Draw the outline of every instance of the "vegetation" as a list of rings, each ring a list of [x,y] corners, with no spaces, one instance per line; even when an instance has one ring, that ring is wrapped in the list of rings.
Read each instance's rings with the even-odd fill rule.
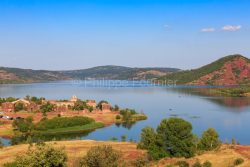
[[[86,117],[80,117],[77,116],[73,117],[56,117],[51,119],[47,119],[39,122],[36,126],[35,129],[38,130],[42,130],[40,131],[51,129],[64,128],[76,126],[81,126],[89,124],[94,122],[94,120],[90,118]]]
[[[190,70],[182,71],[170,74],[160,78],[160,80],[168,80],[177,81],[177,84],[186,84],[196,80],[203,76],[204,76],[218,70],[227,62],[240,57],[246,59],[249,63],[250,61],[250,60],[240,55],[231,55],[222,58],[212,63],[202,67],[194,70]],[[207,85],[212,84],[212,80],[210,84],[208,81]],[[212,78],[215,79],[217,78]]]
[[[250,95],[250,87],[242,86],[240,87],[225,88],[215,89],[210,89],[210,93],[217,95],[227,96],[234,97],[241,97],[248,96]],[[249,95],[247,95],[248,93]]]
[[[105,145],[103,146],[99,146],[93,147],[88,151],[86,156],[81,160],[80,165],[82,167],[115,167],[119,166],[119,162],[120,158],[121,157],[119,152],[115,151],[111,146],[107,146]]]
[[[127,122],[131,121],[132,122],[142,120],[144,120],[148,118],[143,114],[139,114],[133,109],[122,109],[121,111],[120,109],[120,114],[122,117],[122,121]]]
[[[33,102],[38,105],[41,105],[44,99],[45,101],[45,98],[41,97],[39,98],[34,96],[30,97],[28,94],[25,98],[27,100]]]
[[[15,103],[14,110],[16,112],[26,109],[25,108],[23,103],[22,103],[17,103],[16,105]]]
[[[191,166],[194,167],[202,167],[202,164],[198,161],[196,162]]]
[[[237,166],[242,164],[243,162],[244,164],[244,159],[240,158],[238,158],[234,161],[234,165]]]
[[[40,110],[44,113],[50,112],[53,111],[55,106],[52,104],[48,102],[46,104],[42,105],[41,104]]]
[[[126,80],[135,78],[146,79],[144,78],[149,79],[158,77],[157,73],[155,74],[141,76],[140,74],[143,72],[147,73],[146,72],[154,70],[160,73],[166,74],[166,73],[178,71],[180,69],[170,68],[133,68],[118,66],[99,66],[101,67],[97,67],[86,69],[81,70],[61,71],[57,71],[35,70],[30,70],[15,68],[10,68],[0,67],[0,70],[6,71],[8,75],[9,74],[13,74],[18,77],[16,78],[0,78],[0,84],[4,84],[11,83],[9,84],[23,83],[38,82],[51,81],[71,79],[76,80],[80,79],[89,78],[104,79],[102,78],[111,79],[121,79]]]
[[[203,167],[212,167],[212,163],[208,161],[206,161],[203,163]]]
[[[94,123],[90,123],[85,125],[69,127],[61,128],[51,129],[40,131],[39,130],[39,134],[44,135],[51,135],[68,134],[73,134],[80,133],[93,130],[95,129],[104,127],[104,124],[99,122],[92,122]]]
[[[216,129],[209,128],[209,129],[205,131],[202,135],[202,138],[201,138],[199,143],[198,144],[199,149],[202,150],[208,151],[213,150],[219,147],[221,143],[219,139],[219,135],[218,134],[215,130]]]
[[[36,145],[35,147],[31,147],[25,154],[18,155],[13,163],[9,163],[4,165],[6,167],[31,167],[66,167],[67,157],[67,156],[63,148],[58,149],[53,147],[49,145]]]
[[[217,133],[214,129],[209,129],[204,132],[201,139],[197,138],[196,136],[192,134],[192,125],[188,122],[182,119],[178,118],[168,118],[170,119],[165,119],[161,121],[160,125],[157,127],[156,131],[150,127],[146,127],[142,129],[140,142],[138,144],[138,148],[142,149],[146,149],[151,157],[152,158],[157,160],[166,157],[184,157],[188,158],[195,155],[196,151],[205,150],[213,150],[219,147],[220,145],[219,137]]]
[[[29,117],[25,119],[16,120],[13,122],[13,126],[15,129],[15,135],[12,139],[12,144],[17,144],[25,142],[35,142],[43,139],[44,135],[48,135],[67,134],[84,132],[92,130],[103,127],[105,125],[102,123],[96,122],[92,119],[87,117],[57,117],[50,119],[45,118],[36,124],[34,124],[32,119],[33,118]]]
[[[16,131],[20,132],[22,136],[27,136],[31,135],[34,129],[33,118],[31,117],[27,117],[26,119],[16,120],[13,121],[12,125]]]
[[[18,100],[18,99],[13,97],[9,97],[7,98],[0,98],[0,105],[3,103],[8,102],[12,102]]]
[[[92,107],[88,106],[86,102],[81,100],[79,100],[76,102],[75,103],[72,109],[77,111],[87,109],[90,111],[94,110],[93,109]]]
[[[180,167],[189,167],[189,164],[185,161],[179,161],[174,165],[178,165]]]

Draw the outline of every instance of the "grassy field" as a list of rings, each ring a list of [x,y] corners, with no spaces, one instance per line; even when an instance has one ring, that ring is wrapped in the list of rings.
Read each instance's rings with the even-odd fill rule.
[[[170,164],[174,164],[178,161],[183,160],[187,162],[191,165],[198,161],[202,163],[206,161],[210,161],[213,165],[213,167],[227,167],[232,166],[235,159],[240,158],[244,159],[244,163],[237,167],[250,167],[250,146],[246,146],[236,145],[235,146],[229,145],[223,145],[219,150],[207,152],[203,154],[189,159],[177,158],[168,158],[153,162],[150,163],[150,166],[155,167],[165,167]],[[132,161],[138,158],[138,157],[145,156],[146,152],[143,150],[138,150],[136,144],[137,143],[121,142],[102,141],[84,140],[79,140],[75,141],[61,141],[47,142],[55,147],[64,147],[66,152],[68,156],[68,166],[72,166],[74,167],[74,163],[81,157],[83,157],[92,146],[110,145],[116,150],[121,152],[122,158],[125,162]],[[22,154],[28,149],[29,145],[25,144],[20,145],[11,146],[0,149],[0,165],[1,167],[4,163],[13,161],[18,154]]]
[[[136,149],[136,144],[134,143],[120,142],[111,142],[107,141],[107,142],[88,140],[81,140],[77,141],[67,141],[47,142],[50,144],[54,146],[55,147],[65,147],[65,150],[68,156],[69,161],[68,162],[68,166],[74,166],[74,162],[78,160],[81,156],[82,158],[92,146],[105,145],[110,145],[115,149],[121,152],[122,156],[122,158],[126,161],[133,160],[145,154],[145,151]],[[21,144],[23,145],[19,145],[7,147],[0,149],[0,165],[1,167],[4,163],[13,161],[15,159],[16,155],[22,154],[28,149],[29,145],[25,144]]]
[[[152,165],[152,166],[159,167],[164,167],[171,164],[174,164],[179,161],[185,161],[189,163],[191,165],[198,161],[202,163],[206,162],[204,161],[209,161],[211,162],[213,167],[233,167],[233,166],[235,159],[240,158],[244,159],[244,163],[236,167],[250,167],[250,146],[242,146],[238,145],[234,146],[227,145],[223,145],[219,150],[215,151],[207,152],[201,155],[196,156],[193,158],[188,159],[178,158],[169,158],[163,159]]]
[[[51,129],[44,131],[39,131],[39,133],[41,133],[43,135],[65,134],[78,133],[85,132],[90,130],[94,130],[95,129],[104,127],[104,124],[99,122],[94,122],[89,124],[81,126],[76,126],[63,128]]]

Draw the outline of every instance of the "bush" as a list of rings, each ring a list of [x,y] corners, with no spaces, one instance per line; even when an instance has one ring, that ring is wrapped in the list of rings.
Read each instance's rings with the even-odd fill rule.
[[[201,163],[198,161],[196,162],[191,166],[194,167],[202,167]]]
[[[23,110],[24,110],[24,105],[21,103],[17,103],[14,107],[14,111],[17,112]]]
[[[83,167],[117,167],[119,164],[120,154],[116,151],[110,146],[105,146],[105,145],[103,146],[97,146],[93,147],[88,151],[86,156],[84,157],[80,163],[80,166]]]
[[[45,115],[46,112],[50,112],[54,110],[55,107],[56,106],[48,102],[45,104],[43,104],[40,108],[40,109]]]
[[[42,121],[41,121],[36,125],[35,129],[38,130],[45,130],[52,129],[63,128],[76,126],[80,126],[92,123],[95,121],[91,118],[85,117],[74,116],[76,117],[55,117],[51,119],[46,119]]]
[[[212,167],[212,163],[208,161],[205,161],[202,166],[205,167]]]
[[[18,167],[35,167],[39,166],[50,167],[66,167],[67,156],[63,149],[58,149],[51,147],[53,146],[45,145],[36,145],[35,148],[29,148],[29,150],[25,153],[27,154],[18,155],[16,158],[15,162],[9,164],[9,167],[14,167],[15,165]]]
[[[135,167],[143,167],[148,166],[149,161],[147,157],[140,157],[136,159],[136,160],[132,162],[132,166]]]
[[[179,161],[174,165],[178,165],[180,167],[189,167],[189,164],[185,161]]]
[[[151,146],[156,144],[156,137],[157,135],[154,129],[150,127],[144,127],[141,132],[141,139],[138,145],[136,146],[141,149],[145,149],[149,150],[149,149]]]
[[[236,166],[241,164],[244,163],[244,159],[240,158],[237,158],[234,162],[235,167]]]
[[[219,136],[215,129],[211,128],[209,128],[209,129],[204,132],[203,131],[202,137],[198,145],[199,149],[201,150],[210,151],[215,149],[219,147],[220,145]]]
[[[116,115],[116,119],[118,120],[122,118],[121,117],[120,115]]]
[[[31,117],[27,117],[27,118],[19,120],[17,120],[13,121],[12,125],[15,129],[24,134],[29,135],[32,131],[34,129],[33,118]]]

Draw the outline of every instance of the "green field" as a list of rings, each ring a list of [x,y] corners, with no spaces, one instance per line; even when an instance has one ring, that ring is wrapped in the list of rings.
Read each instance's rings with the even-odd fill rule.
[[[63,134],[80,133],[92,130],[99,128],[105,127],[104,126],[104,124],[99,122],[94,122],[92,123],[80,126],[76,126],[70,127],[61,128],[51,129],[43,131],[36,131],[43,135],[48,135]]]

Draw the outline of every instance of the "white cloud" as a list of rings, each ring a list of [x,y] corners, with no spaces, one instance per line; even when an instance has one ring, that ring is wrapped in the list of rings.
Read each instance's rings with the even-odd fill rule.
[[[226,26],[222,27],[222,30],[225,31],[237,31],[241,29],[243,27],[240,25],[224,25]]]
[[[201,32],[212,32],[216,31],[215,28],[205,28],[201,29]]]

